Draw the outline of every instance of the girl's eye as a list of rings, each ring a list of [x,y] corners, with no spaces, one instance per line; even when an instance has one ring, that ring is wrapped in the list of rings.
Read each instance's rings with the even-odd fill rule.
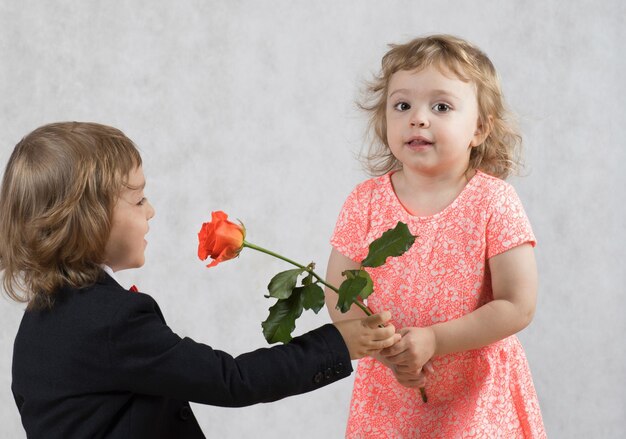
[[[432,107],[434,111],[444,113],[450,111],[451,109],[450,105],[449,105],[445,103],[437,103]]]
[[[399,111],[406,111],[410,109],[411,107],[408,103],[404,102],[400,102],[394,105],[394,109],[398,110]]]
[[[144,205],[147,200],[147,199],[148,198],[144,197],[136,204],[140,206]]]

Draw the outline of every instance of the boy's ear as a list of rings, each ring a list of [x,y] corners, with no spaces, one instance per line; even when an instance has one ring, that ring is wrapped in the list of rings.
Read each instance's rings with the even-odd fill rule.
[[[476,130],[472,139],[471,144],[470,142],[471,147],[476,147],[482,144],[491,132],[493,124],[493,118],[490,114],[485,121],[479,118]]]

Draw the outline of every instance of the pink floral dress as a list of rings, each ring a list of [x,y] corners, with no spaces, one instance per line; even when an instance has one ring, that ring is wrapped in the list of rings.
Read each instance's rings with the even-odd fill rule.
[[[426,326],[461,317],[493,299],[487,259],[524,243],[535,245],[535,238],[520,201],[512,186],[497,178],[478,172],[449,206],[433,216],[417,217],[408,213],[395,194],[389,174],[362,182],[349,196],[340,214],[331,242],[338,251],[358,262],[367,255],[369,243],[400,221],[405,222],[417,239],[409,251],[399,258],[390,258],[384,266],[369,270],[376,287],[367,302],[373,310],[391,310],[395,327]],[[538,401],[523,348],[515,335],[482,348],[443,356],[432,361],[436,372],[429,377],[426,387],[428,402],[423,404],[418,390],[404,387],[397,382],[391,370],[371,357],[362,359],[357,368],[346,434],[346,438],[544,438],[545,433]]]

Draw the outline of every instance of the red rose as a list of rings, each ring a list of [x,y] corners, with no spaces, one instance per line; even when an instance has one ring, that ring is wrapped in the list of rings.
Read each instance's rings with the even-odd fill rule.
[[[198,236],[199,241],[198,250],[198,257],[202,260],[206,260],[209,255],[214,260],[206,267],[212,267],[222,262],[235,258],[239,254],[243,247],[245,235],[245,228],[240,224],[236,224],[228,220],[227,214],[221,211],[212,212],[211,221],[203,224]]]

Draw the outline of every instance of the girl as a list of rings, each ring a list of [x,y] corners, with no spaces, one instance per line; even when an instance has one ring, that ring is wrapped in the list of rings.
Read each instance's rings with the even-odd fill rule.
[[[349,195],[341,212],[331,242],[333,246],[327,273],[329,283],[338,282],[344,269],[356,269],[367,252],[367,244],[398,221],[406,222],[417,240],[407,253],[370,272],[376,284],[367,302],[372,309],[390,309],[403,339],[393,346],[358,363],[346,435],[350,438],[452,438],[469,437],[492,438],[536,438],[545,436],[540,409],[523,349],[514,334],[529,325],[535,310],[537,278],[533,248],[536,240],[515,190],[503,181],[516,165],[519,137],[506,118],[499,81],[494,67],[485,54],[467,42],[448,35],[436,35],[393,46],[382,59],[382,71],[368,89],[371,100],[362,107],[371,113],[370,120],[376,142],[368,157],[371,173],[378,176],[362,183]],[[334,321],[358,316],[359,309],[343,315],[336,310],[328,293],[329,311]],[[417,389],[424,386],[429,401],[423,402]]]
[[[350,360],[389,346],[400,338],[392,327],[378,328],[391,317],[388,313],[319,328],[283,345],[233,357],[187,338],[180,338],[166,325],[158,305],[150,295],[126,291],[114,280],[115,271],[143,266],[149,220],[154,216],[154,209],[144,196],[145,181],[137,148],[121,131],[100,124],[74,122],[45,125],[25,137],[15,148],[9,160],[0,191],[0,268],[4,273],[4,289],[14,299],[28,302],[14,345],[12,391],[28,438],[199,438],[204,437],[187,401],[233,407],[277,400],[287,396],[310,391],[350,375]]]

